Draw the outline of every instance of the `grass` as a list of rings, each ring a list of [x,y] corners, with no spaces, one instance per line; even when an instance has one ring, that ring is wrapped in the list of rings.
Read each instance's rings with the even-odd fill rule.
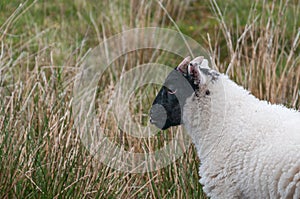
[[[199,183],[198,170],[199,162],[193,145],[189,147],[184,155],[165,168],[152,172],[139,174],[120,172],[102,164],[84,147],[74,126],[72,107],[74,78],[82,61],[89,49],[95,47],[106,38],[125,30],[132,28],[149,26],[175,28],[163,9],[156,1],[123,1],[119,0],[89,1],[72,0],[34,1],[20,1],[15,0],[0,2],[0,161],[0,198],[164,198],[205,198]],[[283,1],[265,2],[257,1],[252,4],[245,4],[241,1],[225,1],[217,5],[215,1],[192,1],[188,3],[167,0],[162,3],[172,18],[184,33],[194,38],[210,51],[213,61],[219,70],[228,73],[234,80],[248,89],[259,98],[300,110],[299,91],[300,87],[299,26],[299,1],[291,1],[287,3]],[[99,85],[98,105],[105,108],[120,75],[126,58],[125,71],[138,65],[151,61],[176,65],[181,59],[174,55],[155,50],[144,49],[130,53],[115,61],[111,68],[105,72]],[[105,126],[107,136],[118,145],[140,152],[157,150],[181,131],[181,126],[167,131],[160,132],[152,138],[138,139],[119,129],[112,115],[105,115],[100,109],[97,116]],[[148,111],[159,86],[150,85],[138,89],[131,100],[131,104],[138,104],[131,111],[135,120],[144,124],[148,119]]]

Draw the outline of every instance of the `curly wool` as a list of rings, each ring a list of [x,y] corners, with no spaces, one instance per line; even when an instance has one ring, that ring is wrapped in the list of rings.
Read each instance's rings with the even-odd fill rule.
[[[201,178],[200,181],[206,194],[212,198],[292,198],[296,199],[300,198],[300,113],[295,110],[289,109],[280,105],[272,105],[265,101],[260,101],[241,87],[236,84],[224,75],[220,75],[217,80],[206,82],[198,91],[188,98],[184,107],[183,116],[183,122],[195,145],[201,162],[199,173]],[[205,92],[208,88],[209,92]]]

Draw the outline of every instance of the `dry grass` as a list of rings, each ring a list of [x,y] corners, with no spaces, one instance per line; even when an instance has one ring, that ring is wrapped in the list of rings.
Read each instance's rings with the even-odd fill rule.
[[[299,19],[292,20],[293,24],[289,24],[288,14],[291,10],[291,2],[285,1],[266,3],[262,4],[257,0],[250,9],[246,25],[242,27],[236,27],[236,32],[231,29],[225,22],[222,12],[218,6],[216,1],[212,0],[212,6],[219,22],[222,33],[221,39],[225,38],[227,49],[227,54],[229,58],[225,63],[220,63],[220,53],[225,51],[219,51],[218,40],[213,51],[211,48],[216,64],[220,70],[225,72],[236,80],[240,84],[251,91],[254,95],[261,99],[267,100],[273,103],[277,103],[284,104],[295,109],[300,110],[299,88],[300,74],[300,60],[299,56],[300,32]],[[293,8],[296,16],[299,16],[299,12],[300,4],[296,2]],[[261,12],[258,12],[258,6],[262,6]],[[291,37],[287,39],[288,32],[291,32]]]
[[[5,12],[1,12],[0,37],[0,171],[0,198],[7,198],[140,198],[205,198],[198,180],[198,159],[192,145],[183,156],[165,168],[149,173],[133,174],[116,171],[98,162],[86,149],[82,144],[78,134],[73,126],[72,109],[72,93],[75,74],[90,47],[95,47],[100,42],[114,34],[130,28],[152,26],[173,28],[173,24],[160,5],[155,1],[104,1],[97,3],[86,1],[70,1],[63,3],[58,0],[52,3],[28,1],[18,8],[18,3],[8,3]],[[295,4],[274,3],[269,5],[256,2],[263,9],[257,13],[254,8],[249,11],[247,26],[237,26],[237,30],[226,21],[224,11],[218,9],[216,2],[212,1],[219,27],[212,31],[207,40],[207,47],[211,52],[215,63],[221,71],[227,71],[232,78],[249,89],[259,98],[286,104],[287,106],[300,109],[299,90],[300,71],[299,56],[299,21],[289,26],[285,19],[286,13],[291,7],[299,11],[299,3]],[[154,151],[168,142],[182,128],[174,128],[165,132],[159,132],[155,137],[141,140],[131,137],[119,129],[111,116],[104,116],[99,110],[98,115],[108,132],[108,136],[119,145],[125,145],[127,150]],[[155,50],[141,50],[127,54],[125,70],[150,61],[158,61],[175,65],[181,58]],[[137,90],[135,99],[138,105],[132,111],[136,120],[143,123],[148,120],[147,116],[150,105],[158,88],[151,85]],[[105,106],[123,68],[125,56],[114,62],[114,70],[108,70],[102,78],[99,87],[101,99],[97,101]],[[191,8],[191,4],[180,1],[162,1],[164,6],[175,22],[189,20],[188,12]],[[294,27],[290,37],[285,34],[287,27]],[[209,17],[215,14],[211,13],[205,20],[216,21]],[[210,13],[207,7],[205,12]]]

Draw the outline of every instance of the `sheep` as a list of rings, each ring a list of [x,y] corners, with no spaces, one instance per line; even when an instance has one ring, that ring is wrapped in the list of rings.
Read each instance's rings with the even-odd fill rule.
[[[172,126],[183,125],[190,136],[196,148],[201,163],[199,170],[200,181],[207,196],[213,198],[295,198],[300,198],[300,112],[280,105],[272,105],[265,101],[261,101],[231,80],[227,76],[209,68],[207,60],[202,57],[198,57],[191,61],[188,56],[169,74],[153,103],[150,112],[150,122],[161,129],[166,129]]]

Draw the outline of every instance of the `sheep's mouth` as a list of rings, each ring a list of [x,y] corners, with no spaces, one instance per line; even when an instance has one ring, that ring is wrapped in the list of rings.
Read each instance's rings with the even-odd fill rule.
[[[150,111],[150,120],[151,124],[153,124],[159,128],[162,129],[164,128],[167,118],[166,111],[165,113],[164,108],[157,104],[153,104],[155,105],[152,105],[152,107]]]
[[[153,104],[151,109],[150,112],[150,123],[153,124],[160,129],[164,130],[172,126],[176,126],[181,124],[181,111],[178,103],[175,105],[177,106],[172,109],[169,107],[164,107],[163,105],[159,104]],[[174,111],[169,111],[172,110],[173,110]]]

